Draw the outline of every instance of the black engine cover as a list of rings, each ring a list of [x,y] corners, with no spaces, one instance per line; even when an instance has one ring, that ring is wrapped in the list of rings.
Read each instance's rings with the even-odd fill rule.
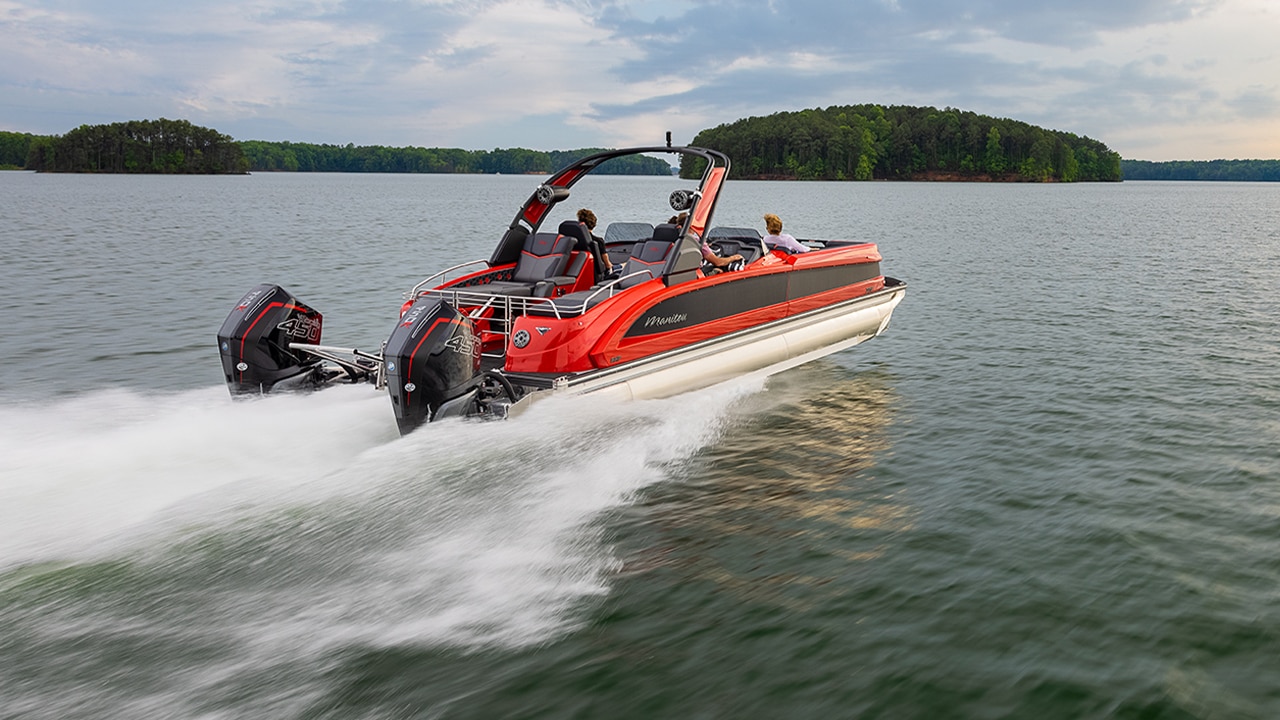
[[[421,297],[403,315],[388,340],[384,352],[388,389],[400,431],[404,434],[429,421],[451,414],[463,415],[471,410],[467,397],[474,396],[481,381],[481,344],[472,321],[451,305],[437,298]]]
[[[249,291],[229,314],[218,333],[218,343],[226,382],[233,395],[268,393],[280,383],[282,387],[304,384],[320,366],[319,360],[288,349],[290,341],[317,345],[321,340],[322,315],[299,301],[278,285],[262,284]]]

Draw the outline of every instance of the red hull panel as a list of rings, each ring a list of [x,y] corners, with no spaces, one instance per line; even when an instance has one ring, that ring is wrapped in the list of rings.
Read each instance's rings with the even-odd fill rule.
[[[505,370],[514,373],[573,373],[614,366],[845,301],[883,289],[884,279],[879,270],[880,255],[872,243],[795,255],[774,252],[741,271],[724,273],[668,287],[657,279],[619,293],[580,316],[562,318],[535,316],[516,318],[512,338],[519,336],[526,346],[508,345]]]

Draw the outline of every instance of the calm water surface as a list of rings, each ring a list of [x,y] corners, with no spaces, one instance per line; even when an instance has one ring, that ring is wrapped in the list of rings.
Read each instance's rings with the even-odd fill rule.
[[[873,239],[910,290],[884,337],[761,383],[740,381],[674,399],[609,406],[584,398],[548,401],[508,424],[445,423],[399,439],[385,396],[357,386],[233,405],[220,383],[214,335],[232,304],[256,282],[277,281],[325,313],[325,341],[374,349],[390,330],[402,291],[432,271],[487,254],[537,177],[285,175],[197,178],[0,175],[0,472],[0,718],[993,717],[1278,718],[1280,703],[1280,186],[1237,184],[1010,185],[729,183],[717,223],[759,226],[762,212],[778,212],[796,236]],[[669,178],[618,178],[568,201],[612,220],[662,220]]]

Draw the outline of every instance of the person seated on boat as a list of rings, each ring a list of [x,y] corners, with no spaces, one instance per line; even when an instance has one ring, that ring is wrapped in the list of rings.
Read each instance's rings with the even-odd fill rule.
[[[736,263],[741,263],[746,259],[740,254],[735,254],[725,257],[719,256],[704,238],[701,242],[700,250],[704,263],[704,274],[709,275],[737,268],[731,267]],[[668,222],[682,227],[687,217],[687,213],[681,213],[680,215],[671,217]],[[698,235],[690,230],[689,234],[696,239]]]
[[[770,213],[763,216],[768,234],[762,239],[766,246],[771,249],[780,248],[791,253],[802,253],[809,252],[810,248],[802,244],[792,236],[782,232],[783,224],[778,215]]]
[[[710,247],[706,240],[703,240],[701,246],[701,252],[704,262],[704,274],[711,275],[728,270],[738,269],[735,265],[743,262],[745,258],[740,254],[736,253],[727,257],[723,257],[717,254],[714,249]]]
[[[620,268],[614,266],[609,256],[603,240],[593,232],[597,224],[597,217],[591,209],[583,208],[577,211],[577,219],[587,227],[593,243],[597,246],[600,256],[605,266],[604,276],[609,279],[616,278]]]

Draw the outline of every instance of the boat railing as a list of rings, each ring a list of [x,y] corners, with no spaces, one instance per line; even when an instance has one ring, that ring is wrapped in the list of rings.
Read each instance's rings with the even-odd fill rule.
[[[583,300],[582,307],[579,312],[584,313],[593,304],[592,302],[599,294],[607,292],[606,297],[611,297],[617,292],[622,291],[621,283],[625,280],[643,275],[649,276],[650,280],[653,277],[651,272],[647,270],[640,270],[612,280],[602,285]]]
[[[448,281],[449,274],[467,268],[478,265],[482,265],[488,268],[488,261],[483,259],[479,259],[460,264],[440,271],[416,284],[409,292],[405,294],[406,299],[414,299],[426,288],[434,287]],[[468,273],[459,273],[460,276]]]
[[[497,293],[471,291],[463,288],[433,287],[423,290],[421,282],[413,291],[411,298],[430,297],[440,298],[466,314],[473,321],[487,321],[487,332],[506,338],[510,337],[512,325],[515,318],[529,314],[529,309],[535,306],[544,311],[549,310],[557,319],[581,314],[598,302],[602,293],[607,298],[625,289],[620,285],[623,281],[640,276],[653,277],[648,270],[640,270],[614,279],[594,289],[590,294],[566,307],[556,304],[564,298],[515,296]],[[423,282],[428,282],[448,271],[443,271]],[[458,269],[475,263],[468,263],[450,269]]]
[[[432,288],[415,293],[414,297],[433,297],[442,299],[466,314],[472,321],[488,321],[488,332],[509,338],[512,321],[517,317],[527,314],[529,305],[547,299],[469,291],[465,289],[441,288]]]
[[[566,303],[564,298],[528,298],[531,302],[525,307],[549,308],[551,314],[559,320],[566,316],[576,316],[584,313],[597,302],[596,298],[603,293],[607,293],[606,299],[625,289],[619,286],[624,280],[643,275],[652,279],[652,274],[647,270],[640,270],[612,280],[594,289],[591,293],[580,300],[575,298]]]

